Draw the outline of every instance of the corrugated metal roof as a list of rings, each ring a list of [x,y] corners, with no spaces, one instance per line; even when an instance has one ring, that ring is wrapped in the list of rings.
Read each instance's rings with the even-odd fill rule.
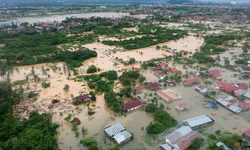
[[[180,132],[181,135],[184,136],[193,130],[188,126],[183,126],[176,130],[176,131]]]
[[[187,126],[183,126],[173,132],[169,134],[165,137],[164,137],[166,142],[168,143],[172,143],[179,139],[180,138],[186,135],[192,131],[193,130],[189,127]]]
[[[230,103],[222,99],[217,99],[216,101],[222,105],[226,107],[229,103],[230,105]]]
[[[209,117],[205,115],[200,115],[202,116],[199,116],[192,118],[184,120],[183,121],[188,124],[191,128],[197,126],[207,123],[214,121]]]
[[[224,150],[232,150],[230,148],[226,146],[223,142],[220,142],[216,143],[217,148],[218,147],[223,146]]]
[[[122,131],[125,130],[125,129],[122,124],[118,123],[116,124],[111,126],[105,129],[105,131],[109,136],[113,136]]]
[[[120,144],[125,141],[131,138],[132,137],[131,133],[127,131],[122,131],[124,132],[121,132],[117,134],[113,137],[118,144]]]
[[[239,106],[233,105],[232,105],[227,109],[229,109],[234,112],[236,112],[240,110],[242,110]]]
[[[200,132],[195,131],[191,131],[191,132],[184,136],[172,143],[173,145],[177,145],[180,150],[184,150],[190,146],[192,142],[195,138],[202,138],[201,134],[198,133]]]
[[[249,99],[250,99],[250,92],[247,92],[243,95],[246,97]]]
[[[160,146],[161,148],[161,150],[178,150],[174,145],[168,144],[164,144]]]

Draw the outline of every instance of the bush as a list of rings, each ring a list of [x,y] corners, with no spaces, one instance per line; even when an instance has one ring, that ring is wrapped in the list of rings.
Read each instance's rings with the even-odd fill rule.
[[[41,84],[42,87],[45,88],[46,88],[50,87],[50,83],[46,83],[44,80]]]
[[[80,143],[85,146],[87,146],[96,145],[97,143],[97,141],[92,137],[88,137],[90,138],[86,138],[82,140],[80,140]]]
[[[147,103],[145,110],[146,112],[150,112],[154,113],[157,108],[158,110],[158,108],[155,104],[151,103],[149,103],[148,105]]]
[[[87,72],[88,73],[92,73],[97,72],[97,70],[96,66],[92,65],[88,67]]]

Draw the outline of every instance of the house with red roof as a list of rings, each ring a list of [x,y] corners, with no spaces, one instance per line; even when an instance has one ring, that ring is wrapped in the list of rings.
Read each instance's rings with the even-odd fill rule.
[[[83,94],[85,95],[81,95],[76,98],[84,102],[92,100],[91,99],[91,95],[87,94]]]
[[[239,83],[235,85],[237,86],[241,89],[247,89],[248,88],[248,84],[244,83]]]
[[[172,73],[171,74],[176,72],[177,73],[181,73],[181,71],[177,69],[173,68],[169,68],[168,70],[167,68],[168,73]]]
[[[216,79],[222,79],[222,76],[219,70],[217,69],[213,69],[215,70],[209,70],[208,73],[209,76]]]
[[[81,121],[78,119],[80,118],[75,118],[70,122],[72,123],[76,122],[78,126],[79,125],[81,124]]]
[[[42,27],[48,27],[49,25],[49,23],[46,23],[42,24]]]
[[[163,63],[158,63],[157,66],[158,67],[164,68],[165,66],[165,64]]]
[[[233,91],[234,92],[240,89],[239,87],[235,86],[230,86],[228,87],[227,87],[220,89],[226,92],[231,93]]]
[[[139,86],[136,86],[132,88],[132,92],[140,93],[143,92],[143,88]]]
[[[181,103],[177,105],[176,104],[176,109],[180,110],[181,111],[187,108],[187,104],[185,103]]]
[[[195,78],[191,79],[187,79],[183,81],[184,85],[191,85],[196,84],[201,82],[199,78]]]
[[[248,104],[250,103],[238,103],[237,106],[238,106],[243,110],[241,111],[245,111],[249,110],[250,105]]]
[[[237,69],[241,72],[239,73],[245,73],[250,72],[250,67],[248,66],[242,66]]]
[[[250,129],[246,131],[241,135],[250,141]]]
[[[221,81],[219,81],[215,82],[215,84],[217,89],[221,89],[232,86],[232,84],[230,83],[225,83]]]
[[[142,106],[142,101],[137,98],[132,98],[131,101],[122,105],[122,108],[124,112],[128,112],[139,108]]]
[[[155,82],[146,82],[145,84],[149,89],[154,90],[159,89],[163,87],[163,85],[157,82],[153,83]]]
[[[140,72],[140,68],[136,67],[134,67],[134,71],[136,71]]]

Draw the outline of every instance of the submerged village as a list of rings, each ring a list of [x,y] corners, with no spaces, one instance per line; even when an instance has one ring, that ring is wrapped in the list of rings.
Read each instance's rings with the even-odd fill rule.
[[[228,4],[224,5],[213,4],[209,5],[201,4],[184,5],[146,4],[133,6],[127,5],[121,7],[133,9],[130,13],[122,12],[92,12],[84,14],[76,14],[64,16],[47,16],[32,20],[32,17],[18,19],[23,21],[11,25],[5,23],[1,24],[0,43],[0,93],[1,115],[0,119],[2,123],[0,149],[31,149],[35,147],[39,149],[106,150],[229,150],[250,150],[250,81],[250,42],[249,5]],[[100,11],[111,7],[108,5],[95,8]],[[39,144],[31,140],[41,140]],[[227,14],[223,19],[220,13]],[[208,13],[218,9],[216,13]],[[201,15],[200,10],[206,10]],[[14,120],[8,120],[8,116]],[[238,12],[242,9],[247,11]]]

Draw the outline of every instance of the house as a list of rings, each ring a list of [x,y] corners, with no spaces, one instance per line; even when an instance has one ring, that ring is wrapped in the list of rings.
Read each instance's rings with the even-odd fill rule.
[[[221,81],[217,81],[219,82],[215,82],[216,89],[221,89],[232,86],[232,84],[230,83],[225,83]]]
[[[157,82],[153,83],[154,82],[146,82],[145,84],[149,89],[154,90],[162,88],[162,84],[161,84]]]
[[[140,68],[134,67],[134,69],[132,70],[140,72]]]
[[[123,131],[117,134],[113,136],[115,137],[113,137],[116,142],[120,145],[128,141],[132,138],[132,134],[130,132],[126,131]]]
[[[222,99],[217,99],[216,102],[222,106],[227,108],[232,105],[231,103]]]
[[[184,125],[186,125],[193,129],[197,129],[203,127],[213,124],[214,124],[214,120],[208,116],[206,115],[203,115],[199,116],[192,118],[184,120],[183,119]]]
[[[234,86],[236,86],[240,88],[241,89],[247,89],[248,87],[249,86],[245,83],[239,83]]]
[[[225,98],[225,100],[231,103],[235,103],[237,101],[233,96],[229,96]]]
[[[117,124],[110,126],[106,127],[104,130],[105,134],[109,137],[112,137],[117,134],[125,130],[125,129],[121,123],[117,123]]]
[[[222,142],[219,142],[215,144],[217,145],[215,146],[219,147],[223,147],[224,150],[233,150],[231,149],[230,148],[226,146],[226,144]]]
[[[85,95],[78,96],[77,99],[84,101],[82,102],[90,101],[91,99],[91,95],[87,94],[83,94]]]
[[[143,88],[139,86],[136,86],[132,88],[132,92],[140,93],[143,92]]]
[[[110,126],[106,127],[104,130],[105,134],[109,137],[113,138],[119,145],[124,143],[131,139],[132,138],[132,134],[130,132],[126,131],[122,124],[118,123],[117,124]]]
[[[168,102],[173,100],[174,99],[165,93],[163,92],[165,91],[157,90],[157,95],[164,99],[164,100],[168,101]]]
[[[167,72],[172,74],[173,73],[181,73],[181,71],[177,69],[173,68],[169,68],[168,67]]]
[[[228,107],[229,110],[235,113],[240,113],[242,109],[238,106],[236,105],[232,105]]]
[[[194,89],[202,94],[207,94],[208,93],[208,89],[201,85],[198,86]]]
[[[136,98],[132,98],[131,101],[122,105],[122,108],[124,112],[129,112],[129,111],[137,109],[141,107],[142,105],[142,101]]]
[[[186,85],[191,85],[195,84],[200,83],[200,79],[198,78],[195,78],[191,79],[187,79],[182,82]]]
[[[166,143],[167,144],[162,144],[159,148],[159,150],[180,150],[178,148],[170,144]]]
[[[233,91],[234,92],[240,89],[239,87],[235,86],[228,86],[230,87],[226,87],[222,88],[222,90],[228,93],[231,93]]]
[[[76,122],[78,126],[79,125],[81,124],[81,121],[78,119],[80,118],[75,118],[70,122],[72,123]]]
[[[245,73],[250,72],[250,67],[248,66],[240,66],[242,67],[238,67],[238,69],[241,73]]]
[[[237,106],[238,106],[243,110],[241,111],[245,111],[249,110],[250,105],[248,104],[250,103],[238,103]]]
[[[181,111],[187,108],[187,104],[185,103],[181,103],[175,106],[177,110],[178,109],[180,111]]]
[[[222,75],[221,75],[219,70],[217,69],[213,69],[215,70],[211,70],[207,72],[210,77],[217,79],[222,79]]]
[[[250,99],[250,92],[246,92],[243,96],[249,99]]]
[[[163,63],[157,63],[157,67],[164,68],[165,66],[165,64]]]
[[[160,145],[163,147],[165,146],[165,149],[162,150],[176,150],[174,149],[180,150],[184,150],[188,148],[191,144],[194,139],[198,138],[202,138],[201,134],[197,131],[193,131],[190,127],[186,126],[183,126],[173,132],[169,134],[165,137],[164,137],[166,145]],[[171,149],[166,149],[169,148]]]
[[[250,141],[250,129],[246,131],[241,135]]]

